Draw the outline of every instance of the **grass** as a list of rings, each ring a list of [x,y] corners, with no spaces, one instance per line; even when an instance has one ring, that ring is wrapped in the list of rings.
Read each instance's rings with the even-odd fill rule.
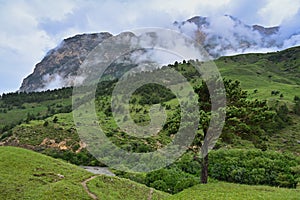
[[[14,147],[0,147],[0,189],[1,199],[90,199],[87,193],[80,183],[92,176],[92,174],[76,166],[64,162],[32,151]],[[159,191],[153,190],[152,199],[196,199],[230,199],[235,200],[244,199],[248,200],[265,199],[299,199],[300,189],[287,189],[264,186],[253,186],[243,185],[221,182],[212,182],[206,185],[197,185],[172,196],[168,194]],[[99,176],[87,183],[88,189],[100,199],[148,199],[150,192],[150,188],[132,181],[115,177]]]
[[[92,176],[92,174],[79,167],[67,163],[32,151],[14,147],[0,147],[0,189],[1,199],[65,199],[91,199],[80,183]],[[100,199],[145,199],[149,196],[150,188],[140,184],[124,179],[112,177],[100,176],[88,182],[88,189]],[[153,190],[152,199],[162,199],[167,197],[170,195],[159,191]]]
[[[221,182],[216,182],[214,183],[209,183],[205,185],[197,185],[192,187],[172,196],[168,199],[177,200],[184,200],[188,199],[193,200],[208,200],[212,199],[217,200],[241,200],[239,199],[248,200],[280,200],[285,199],[294,200],[298,200],[300,195],[300,189],[288,189],[278,188],[266,186],[253,186],[236,184]]]
[[[41,144],[45,138],[51,140],[55,140],[56,143],[66,140],[67,141],[75,142],[79,143],[79,136],[75,131],[73,122],[72,113],[61,113],[43,120],[33,120],[28,123],[24,123],[15,127],[12,131],[13,135],[9,140],[13,140],[17,139],[21,145],[23,144],[37,146]],[[53,120],[56,115],[58,120],[55,124]],[[49,122],[47,126],[44,125],[45,122]]]
[[[84,190],[80,183],[85,179],[91,176],[91,174],[78,167],[31,151],[13,147],[0,147],[0,190],[1,198],[6,199],[89,199],[89,197]],[[65,177],[60,179],[59,174]]]
[[[99,176],[88,183],[88,187],[92,193],[96,194],[96,195],[102,199],[108,200],[123,199],[131,199],[146,200],[149,198],[150,194],[150,188],[144,185],[125,179],[118,178],[114,177],[103,176]],[[152,196],[152,200],[165,199],[172,195],[159,191],[152,190],[155,191],[150,195]]]
[[[242,65],[238,62],[230,63],[225,63],[220,61],[216,61],[217,65],[219,68],[221,75],[225,78],[235,80],[240,80],[242,88],[248,91],[251,98],[267,99],[270,100],[288,101],[292,102],[295,95],[300,95],[300,85],[294,81],[287,78],[284,73],[280,72],[274,72],[268,69],[270,68],[265,69],[264,66],[259,63],[254,64],[250,65]],[[278,91],[281,93],[277,95],[271,95],[271,91]],[[284,95],[281,99],[280,94]],[[254,93],[254,90],[258,91]]]
[[[71,99],[69,98],[67,99],[63,99],[49,100],[40,102],[30,103],[24,103],[22,108],[14,106],[13,106],[9,109],[4,106],[2,109],[3,103],[0,99],[0,109],[2,110],[6,110],[6,112],[0,112],[0,128],[2,128],[6,125],[9,125],[13,124],[15,125],[26,120],[27,116],[29,113],[37,117],[41,117],[47,115],[49,115],[48,107],[50,107],[55,111],[56,111],[62,107],[66,106],[71,105]]]
[[[299,145],[300,139],[300,116],[294,115],[292,115],[292,124],[276,133],[273,134],[270,138],[268,142],[269,147],[270,149],[279,151],[284,152],[292,152],[296,155],[300,156],[300,143]]]
[[[0,147],[0,198],[7,199],[90,199],[80,183],[93,175],[75,166],[31,151],[10,147]],[[239,80],[243,89],[248,91],[251,99],[257,98],[264,99],[275,104],[276,102],[287,103],[290,109],[293,105],[293,99],[295,95],[300,96],[299,69],[299,47],[279,54],[252,54],[221,58],[216,61],[222,76],[228,79]],[[219,182],[202,185],[197,185],[169,198],[172,199],[289,199],[299,199],[300,191],[263,186],[250,186]],[[65,114],[61,113],[54,116],[58,116],[58,122],[53,122],[54,115],[43,120],[35,120],[16,126],[12,131],[12,139],[16,139],[22,144],[31,145],[39,149],[40,145],[45,138],[51,139],[58,143],[64,141],[68,142],[67,146],[74,151],[78,149],[79,138],[75,131],[72,113]],[[100,176],[88,182],[88,188],[101,199],[148,199],[151,188],[123,179],[111,177]],[[14,124],[26,119],[28,113],[41,117],[48,113],[48,107],[57,111],[62,107],[72,104],[69,98],[31,103],[24,103],[23,108],[15,107],[0,113],[0,129],[5,125]],[[104,104],[100,104],[104,110],[97,112],[100,122],[104,129],[111,133],[111,139],[120,146],[130,147],[134,144],[146,144],[154,148],[160,145],[157,141],[163,144],[167,143],[169,138],[163,133],[151,140],[139,141],[120,132],[113,118],[106,116],[104,112],[110,102],[104,94]],[[293,124],[278,132],[273,134],[268,142],[269,148],[274,150],[294,152],[299,156],[300,150],[300,127],[300,117],[292,115]],[[136,105],[132,105],[132,117],[141,124],[145,122],[147,124],[149,120],[148,112],[149,106],[143,107]],[[178,66],[189,75],[193,84],[199,83],[201,79],[193,79],[195,75],[193,69],[184,64]],[[254,148],[252,143],[235,138],[234,147],[247,148]],[[164,103],[171,108],[166,112],[171,116],[176,113],[174,109],[178,102],[174,99]],[[171,195],[153,190],[152,199],[162,199],[167,198]],[[279,91],[279,95],[272,95],[271,91]],[[137,94],[136,99],[141,100]],[[44,126],[46,120],[48,125]],[[273,57],[277,60],[273,61]],[[2,104],[0,100],[0,108]],[[62,179],[60,174],[64,176]]]

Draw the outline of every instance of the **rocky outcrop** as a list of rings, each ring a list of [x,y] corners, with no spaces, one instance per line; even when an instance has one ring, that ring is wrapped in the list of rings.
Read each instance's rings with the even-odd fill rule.
[[[232,16],[228,15],[223,16],[215,17],[213,18],[197,16],[182,22],[175,22],[174,25],[178,27],[181,32],[188,34],[192,37],[198,42],[207,50],[209,54],[216,58],[222,56],[227,55],[244,53],[245,52],[256,51],[260,49],[273,48],[281,48],[284,42],[276,41],[276,34],[279,34],[280,27],[272,27],[268,28],[258,25],[248,25],[244,23],[238,19]]]
[[[19,91],[24,91],[28,92],[32,91],[52,89],[64,86],[64,87],[72,85],[74,78],[77,74],[77,71],[82,62],[83,62],[89,53],[100,43],[104,40],[112,36],[110,33],[104,32],[106,33],[99,33],[76,35],[76,36],[65,39],[59,46],[54,49],[49,51],[42,61],[35,66],[34,72],[24,79]],[[65,83],[61,84],[62,79]]]
[[[280,33],[281,27],[271,27],[267,28],[259,25],[248,25],[236,18],[229,15],[222,16],[213,18],[197,16],[182,22],[174,22],[173,24],[180,31],[193,38],[199,43],[203,45],[204,49],[210,54],[212,58],[217,58],[221,56],[231,55],[252,52],[259,52],[268,50],[271,51],[281,50],[297,44],[299,33],[295,33],[297,37],[294,37],[294,41],[285,43],[294,36],[292,35],[287,35],[283,37]],[[41,62],[36,65],[33,73],[23,80],[20,90],[25,92],[44,90],[70,86],[72,85],[77,74],[78,69],[89,53],[99,44],[104,40],[112,36],[112,34],[106,32],[104,33],[98,33],[77,35],[73,37],[66,39],[57,47],[49,52]],[[107,73],[115,77],[119,77],[121,72],[126,68],[130,68],[129,64],[125,62],[127,58],[122,61],[107,69]],[[129,37],[134,37],[130,32]]]

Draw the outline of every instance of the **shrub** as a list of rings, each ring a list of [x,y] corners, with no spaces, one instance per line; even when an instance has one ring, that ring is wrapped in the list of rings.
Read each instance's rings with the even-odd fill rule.
[[[148,173],[145,180],[147,186],[153,187],[156,189],[164,191],[173,194],[181,191],[198,183],[197,178],[180,170],[176,168],[171,168],[166,169],[162,169]]]
[[[49,124],[48,120],[47,122],[46,120],[43,124],[44,127],[47,127]]]
[[[293,110],[295,114],[300,115],[300,101],[296,101],[295,104],[295,105]]]
[[[219,150],[215,151],[211,151],[209,155],[210,164],[209,167],[209,173],[211,177],[219,180],[231,182],[255,185],[259,184],[264,185],[277,186],[284,187],[295,188],[299,179],[300,175],[297,170],[300,164],[300,160],[294,156],[289,154],[283,154],[275,152],[270,151],[252,150]]]

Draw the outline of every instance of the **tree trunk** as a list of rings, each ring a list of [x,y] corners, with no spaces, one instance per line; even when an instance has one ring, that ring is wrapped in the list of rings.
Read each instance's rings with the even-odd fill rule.
[[[208,180],[208,153],[203,159],[202,165],[201,176],[201,182],[202,184],[206,184]]]

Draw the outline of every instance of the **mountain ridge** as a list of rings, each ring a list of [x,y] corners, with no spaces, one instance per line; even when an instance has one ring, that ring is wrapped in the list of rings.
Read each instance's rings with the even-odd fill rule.
[[[202,44],[204,48],[214,59],[223,56],[230,55],[243,54],[253,52],[275,51],[285,49],[284,43],[294,35],[287,36],[287,40],[277,41],[280,33],[281,27],[277,26],[273,27],[264,27],[260,25],[247,25],[240,20],[229,15],[225,15],[218,18],[213,18],[196,16],[182,22],[175,21],[173,24],[179,31],[195,39],[198,43]],[[27,92],[44,90],[72,86],[78,69],[81,64],[90,52],[99,44],[104,40],[114,35],[105,31],[101,33],[96,33],[76,35],[63,40],[63,42],[55,48],[49,51],[45,57],[35,67],[33,73],[26,77],[23,81],[19,90]]]
[[[69,86],[73,84],[73,80],[77,74],[76,73],[79,67],[90,52],[100,43],[104,40],[112,36],[113,35],[107,32],[103,32],[101,33],[96,33],[75,35],[75,36],[64,39],[60,45],[53,49],[49,51],[45,57],[35,66],[34,72],[24,79],[20,88],[20,91],[34,91],[50,89],[54,89],[61,85],[62,79],[64,79],[63,82],[66,82],[65,86]],[[49,82],[53,82],[51,86],[46,87]]]

